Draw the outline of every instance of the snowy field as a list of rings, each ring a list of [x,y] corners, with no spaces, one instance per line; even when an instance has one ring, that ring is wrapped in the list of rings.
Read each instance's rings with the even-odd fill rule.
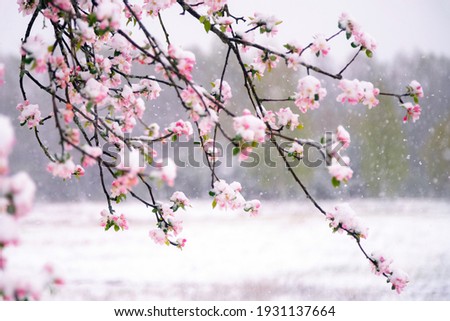
[[[398,200],[394,201],[356,200],[350,202],[363,221],[370,227],[368,240],[362,241],[369,250],[381,250],[392,257],[397,265],[409,274],[411,283],[403,294],[398,295],[385,283],[384,279],[371,274],[369,264],[350,237],[332,233],[322,216],[307,202],[291,203],[265,202],[262,215],[252,218],[230,212],[211,211],[210,203],[199,201],[184,215],[185,227],[183,234],[188,240],[187,247],[182,251],[175,248],[156,245],[148,236],[148,230],[154,226],[153,216],[139,205],[127,205],[120,210],[129,217],[130,230],[123,232],[104,231],[98,225],[99,213],[105,204],[94,203],[38,205],[32,215],[22,221],[22,245],[7,253],[15,268],[29,271],[30,266],[40,266],[48,261],[53,262],[63,274],[66,284],[56,295],[43,298],[49,300],[309,300],[450,300],[450,203],[436,200]],[[324,203],[328,209],[333,203]]]

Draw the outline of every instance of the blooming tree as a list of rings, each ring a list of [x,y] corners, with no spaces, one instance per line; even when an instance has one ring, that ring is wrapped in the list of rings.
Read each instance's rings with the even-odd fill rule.
[[[180,214],[191,202],[182,191],[175,192],[167,202],[157,202],[157,182],[175,186],[177,167],[171,159],[163,161],[152,146],[182,139],[195,139],[206,157],[211,174],[212,208],[240,210],[256,216],[262,206],[258,200],[246,200],[244,190],[239,182],[228,183],[217,174],[216,167],[219,156],[217,141],[222,138],[233,145],[232,153],[243,160],[262,143],[269,142],[274,146],[296,184],[328,222],[334,232],[343,232],[353,238],[375,274],[384,276],[398,293],[409,282],[406,273],[391,267],[391,260],[380,254],[367,252],[360,240],[368,237],[368,230],[348,204],[340,204],[327,211],[316,201],[290,163],[291,159],[303,160],[308,147],[317,149],[327,163],[332,182],[335,187],[350,180],[353,174],[349,158],[340,154],[351,144],[350,134],[340,125],[333,136],[316,140],[302,136],[298,130],[302,113],[312,113],[329,98],[321,78],[332,79],[342,91],[335,100],[345,105],[363,104],[370,109],[379,106],[379,96],[392,96],[405,111],[404,122],[416,121],[420,115],[419,98],[423,98],[423,91],[417,80],[408,84],[404,93],[382,92],[370,82],[344,78],[345,72],[360,55],[373,56],[377,46],[376,41],[349,14],[339,16],[337,32],[330,36],[319,34],[312,37],[312,42],[303,46],[291,43],[276,49],[261,44],[260,37],[276,37],[282,21],[271,15],[256,13],[251,17],[241,17],[233,14],[226,0],[142,0],[138,1],[118,0],[18,0],[19,12],[31,18],[21,47],[20,86],[24,100],[17,105],[21,124],[33,130],[39,144],[49,161],[47,171],[60,178],[82,177],[87,167],[97,167],[107,206],[101,213],[101,227],[118,231],[129,229],[126,216],[115,212],[113,205],[130,196],[140,201],[154,213],[155,226],[148,234],[158,244],[172,245],[181,249],[187,244],[182,236],[183,222]],[[181,12],[180,20],[192,18],[209,33],[218,38],[226,49],[226,55],[221,67],[221,77],[210,81],[211,86],[205,86],[194,78],[193,71],[197,63],[195,55],[172,42],[164,24],[163,11],[176,6]],[[258,91],[259,80],[283,63],[292,70],[305,72],[289,97],[266,97]],[[308,63],[305,57],[311,54],[324,59],[332,49],[332,43],[340,37],[346,38],[355,55],[336,73]],[[185,116],[169,124],[161,123],[146,102],[157,100],[162,90],[173,91]],[[50,96],[51,106],[38,106],[28,99],[24,82],[26,78]],[[46,146],[40,138],[39,128],[53,122],[60,146]],[[238,62],[243,88],[232,88],[226,80],[231,58]],[[43,19],[54,35],[52,42],[45,42],[36,29],[38,16]],[[241,110],[236,113],[230,107],[234,91],[244,90],[248,99],[239,103]],[[156,38],[156,31],[146,26],[146,19],[156,19],[164,36],[162,40]],[[135,189],[140,183],[146,187],[148,196],[139,195]],[[132,71],[135,64],[146,68],[146,74]],[[106,144],[116,146],[117,154],[101,148]],[[152,114],[153,123],[145,123],[144,114]],[[285,106],[291,101],[299,111]]]

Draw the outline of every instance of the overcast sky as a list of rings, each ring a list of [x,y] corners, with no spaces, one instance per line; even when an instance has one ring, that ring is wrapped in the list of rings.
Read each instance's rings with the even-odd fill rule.
[[[435,53],[450,56],[450,44],[447,33],[450,29],[450,1],[446,0],[381,0],[373,1],[351,0],[244,0],[228,0],[231,10],[237,15],[250,16],[256,11],[273,14],[283,20],[278,38],[283,42],[296,39],[299,44],[306,44],[310,42],[314,34],[319,33],[330,35],[337,30],[337,18],[342,11],[350,13],[378,42],[378,48],[376,54],[377,59],[386,60],[392,58],[398,52],[409,52],[419,50],[425,53]],[[17,53],[29,17],[25,18],[18,14],[16,0],[0,0],[0,32],[1,38],[0,55]],[[168,12],[164,12],[164,17],[173,41],[179,43],[185,47],[202,44],[203,49],[208,50],[209,42],[204,45],[199,41],[199,37],[206,37],[198,22],[190,21],[179,16],[180,11],[177,5]],[[337,48],[334,52],[338,57],[341,53]]]

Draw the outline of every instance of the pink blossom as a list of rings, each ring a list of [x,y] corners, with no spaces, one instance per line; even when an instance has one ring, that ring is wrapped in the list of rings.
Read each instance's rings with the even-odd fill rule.
[[[215,12],[220,10],[227,4],[227,0],[205,0],[204,3],[206,5],[209,7],[209,11],[210,13]]]
[[[176,242],[178,244],[177,246],[181,249],[185,247],[187,240],[183,238],[178,238]]]
[[[342,147],[344,148],[348,148],[350,144],[351,140],[350,138],[350,134],[346,131],[344,127],[340,125],[341,126],[338,126],[336,133],[337,140],[342,143]]]
[[[75,171],[76,167],[71,158],[70,158],[64,162],[50,162],[47,166],[47,171],[53,175],[53,176],[62,178],[63,179],[70,179],[72,175]]]
[[[77,19],[76,22],[78,27],[79,33],[79,35],[83,43],[93,44],[96,40],[96,35],[94,29],[95,28],[90,27],[88,23],[85,21],[81,19]]]
[[[333,157],[332,163],[328,168],[329,174],[337,180],[340,181],[346,182],[351,179],[353,174],[353,170],[348,166],[349,160],[345,157],[340,158],[348,165],[342,165],[334,158]]]
[[[21,12],[24,17],[33,13],[37,7],[39,3],[39,0],[17,0],[17,4],[19,5],[19,9],[18,10],[20,14]]]
[[[347,203],[343,203],[334,207],[333,211],[326,214],[326,219],[330,221],[329,225],[333,230],[341,233],[345,231],[348,233],[354,234],[359,237],[363,238],[367,238],[368,232],[368,228],[363,225],[362,224],[353,209]]]
[[[83,91],[86,96],[90,99],[96,103],[101,103],[108,95],[108,87],[105,86],[93,78],[90,78],[86,83],[85,87]]]
[[[41,113],[39,109],[39,105],[35,104],[30,104],[29,101],[25,101],[22,105],[22,103],[18,104],[16,108],[20,113],[19,118],[18,116],[19,121],[23,124],[27,123],[27,124],[30,129],[37,126],[41,120]]]
[[[285,56],[287,57],[287,67],[296,71],[298,70],[302,62],[302,60],[298,53],[289,53]]]
[[[138,92],[144,97],[149,100],[153,100],[159,97],[161,90],[161,88],[157,82],[153,80],[149,79],[144,79],[140,80],[139,84],[133,84],[132,86],[133,92]]]
[[[149,235],[156,244],[165,245],[168,241],[166,234],[161,230],[159,229],[152,229],[154,230],[150,230]]]
[[[138,179],[136,175],[132,174],[127,174],[120,176],[117,178],[112,182],[111,193],[111,197],[118,197],[122,195],[126,195],[132,188],[138,184]]]
[[[143,9],[139,4],[130,4],[131,9],[132,13],[126,6],[125,11],[125,17],[129,19],[134,18],[135,15],[138,21],[142,19]]]
[[[180,48],[173,45],[169,45],[168,53],[171,58],[175,61],[177,68],[180,74],[190,81],[193,79],[191,74],[193,70],[194,66],[196,62],[195,56],[192,52],[183,50]]]
[[[100,212],[101,217],[100,221],[100,225],[106,229],[104,230],[108,230],[112,227],[113,227],[115,231],[123,230],[127,230],[129,229],[128,222],[124,214],[122,214],[119,216],[111,214],[108,210],[105,209]]]
[[[304,150],[303,146],[296,141],[295,140],[292,144],[292,146],[288,149],[288,153],[290,153],[298,157],[301,157],[303,154],[303,150]]]
[[[360,28],[359,24],[348,14],[346,13],[342,13],[339,18],[338,25],[340,29],[345,30],[348,35],[353,35],[351,34],[357,33]]]
[[[154,16],[158,16],[158,13],[162,10],[166,9],[173,5],[176,1],[177,0],[156,0],[158,1],[152,0],[144,0],[144,3],[143,8],[149,15]]]
[[[278,126],[286,126],[292,130],[296,129],[299,124],[298,118],[299,116],[298,114],[294,114],[289,107],[286,108],[281,108],[278,112],[277,110],[276,114],[278,117]]]
[[[225,105],[231,100],[232,96],[231,88],[229,84],[224,79],[222,82],[222,86],[220,86],[222,80],[218,79],[212,83],[213,89],[211,90],[211,94],[217,99]],[[220,98],[219,96],[220,93]]]
[[[393,261],[392,259],[388,258],[381,254],[377,252],[375,252],[370,255],[372,270],[373,274],[380,275],[385,274],[387,275],[392,273],[391,266],[391,265]]]
[[[241,136],[244,141],[251,142],[257,142],[262,143],[265,139],[265,131],[266,127],[263,121],[260,118],[253,116],[249,110],[245,109],[243,112],[243,116],[234,117],[233,124],[236,134]]]
[[[364,48],[372,52],[376,49],[377,45],[375,39],[369,34],[365,32],[361,31],[358,31],[360,32],[354,33],[355,43],[356,45],[360,45]]]
[[[362,101],[363,105],[367,105],[369,109],[378,105],[379,101],[376,97],[380,92],[378,88],[374,88],[373,84],[369,82],[363,81],[361,81],[360,84],[362,91],[362,96],[363,94]]]
[[[123,230],[127,230],[129,229],[128,222],[123,213],[119,216],[113,216],[113,218],[112,219],[116,222],[114,223],[118,225],[117,226]]]
[[[323,100],[327,93],[326,89],[322,88],[319,80],[313,76],[309,75],[299,80],[297,88],[297,92],[295,96],[295,105],[298,106],[301,112],[306,113],[308,109],[315,109],[319,107],[319,101]]]
[[[193,133],[193,129],[191,123],[187,121],[184,121],[181,119],[177,121],[170,124],[168,128],[164,129],[166,133],[172,133],[175,135],[180,136],[185,135],[188,137],[192,135]]]
[[[34,59],[35,66],[35,70],[38,74],[47,71],[47,63],[49,55],[48,46],[42,39],[38,34],[34,36],[30,37],[22,44],[22,52],[28,55]]]
[[[120,24],[121,18],[123,5],[120,0],[97,0],[98,5],[94,7],[94,11],[96,15],[97,19],[100,23],[98,28],[105,30],[107,29],[116,30],[120,28],[121,22]]]
[[[260,13],[256,13],[255,12],[254,17],[250,17],[250,21],[249,24],[251,26],[258,26],[260,30],[261,33],[267,33],[268,36],[274,36],[278,33],[278,29],[277,26],[283,22],[279,20],[274,16],[272,14],[271,16],[262,14]]]
[[[405,123],[412,120],[414,122],[420,118],[421,112],[421,108],[419,104],[413,105],[412,103],[409,102],[399,105],[406,109],[406,114],[403,119],[404,124]]]
[[[184,208],[187,206],[190,206],[190,202],[189,200],[184,193],[180,191],[175,191],[170,198],[170,202],[171,201],[176,205],[179,207]]]
[[[369,82],[361,81],[357,79],[352,80],[342,79],[340,82],[338,87],[344,92],[337,96],[337,101],[343,103],[347,102],[354,105],[360,102],[369,107],[369,109],[378,105],[379,101],[376,97],[380,92],[378,88],[374,88],[373,84]]]
[[[424,96],[423,89],[421,85],[418,81],[414,80],[407,86],[408,93],[411,95],[416,96],[419,98],[425,97]]]
[[[225,180],[219,180],[214,183],[212,192],[214,195],[213,208],[217,205],[222,209],[228,209],[226,208],[235,209],[239,209],[243,207],[245,203],[245,199],[243,197],[240,192],[242,188],[240,183],[236,182],[230,183],[232,184],[227,184]]]
[[[330,47],[326,38],[323,34],[319,34],[314,37],[314,41],[312,42],[311,51],[318,56],[322,53],[322,56],[326,56],[329,52],[330,51]]]
[[[248,212],[253,216],[257,216],[259,213],[261,205],[261,202],[258,200],[253,200],[245,202],[244,207],[244,211]]]
[[[409,278],[407,274],[403,271],[399,269],[394,269],[392,273],[388,278],[388,280],[392,285],[392,289],[397,291],[396,292],[399,294],[403,291],[409,281]]]
[[[172,217],[168,219],[168,222],[173,232],[174,237],[175,236],[178,236],[183,230],[183,222],[181,219],[174,217]]]
[[[68,142],[64,142],[66,150],[70,150],[73,149],[73,146],[78,146],[80,143],[80,131],[76,128],[68,128],[64,133],[66,141]]]
[[[200,118],[198,125],[199,130],[201,135],[205,135],[209,134],[218,122],[219,120],[217,113],[212,109],[208,109],[206,115]]]

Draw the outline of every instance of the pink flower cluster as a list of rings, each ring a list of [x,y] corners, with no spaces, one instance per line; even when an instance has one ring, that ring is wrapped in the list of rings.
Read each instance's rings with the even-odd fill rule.
[[[423,88],[419,82],[415,80],[414,80],[407,86],[407,90],[408,92],[411,96],[415,96],[419,98],[423,98],[424,96]]]
[[[338,20],[339,28],[346,31],[347,37],[349,40],[353,35],[354,39],[353,44],[355,47],[362,46],[363,50],[369,50],[370,53],[368,55],[370,56],[372,52],[376,49],[377,45],[375,39],[370,35],[364,31],[363,31],[361,27],[351,16],[346,13],[342,13]]]
[[[157,0],[159,1],[151,0],[144,0],[143,10],[145,10],[149,15],[154,16],[158,16],[158,13],[162,10],[166,9],[172,6],[176,1],[177,0]]]
[[[249,213],[253,216],[258,215],[261,205],[260,201],[256,200],[246,201],[241,193],[242,188],[240,183],[236,182],[229,184],[224,180],[219,180],[214,183],[212,191],[211,190],[210,195],[214,197],[213,204],[214,209],[217,205],[221,209],[229,209],[234,210],[243,209],[244,211]]]
[[[233,122],[234,129],[237,135],[239,135],[244,141],[249,142],[257,142],[261,143],[264,142],[266,134],[265,133],[266,126],[263,121],[259,118],[255,116],[247,109],[245,109],[242,116],[234,117]]]
[[[343,203],[334,207],[333,211],[327,213],[326,218],[329,222],[330,227],[336,232],[342,233],[345,232],[359,238],[367,238],[368,232],[368,228],[363,225],[360,221],[353,209],[347,203]]]
[[[49,56],[48,46],[39,35],[37,35],[28,38],[22,45],[22,53],[33,59],[34,63],[33,65],[34,69],[37,73],[42,73],[47,71],[47,64]]]
[[[168,54],[174,61],[179,72],[183,76],[190,81],[192,80],[192,73],[196,60],[195,56],[192,52],[183,50],[180,48],[173,45],[169,45]]]
[[[349,157],[343,156],[338,159],[336,158],[332,158],[331,164],[328,168],[329,173],[335,180],[345,182],[345,183],[352,178],[353,174],[353,170],[350,167],[350,161]]]
[[[327,93],[326,89],[321,87],[321,84],[319,80],[313,76],[308,75],[298,81],[297,91],[295,95],[295,105],[299,107],[299,108],[302,113],[306,113],[308,109],[316,109],[320,106],[319,102],[325,97]]]
[[[183,135],[185,135],[188,139],[193,133],[193,129],[191,123],[187,121],[184,121],[180,119],[180,120],[171,123],[165,130],[166,133],[169,134],[171,133],[179,137]]]
[[[25,101],[22,105],[22,103],[18,104],[16,108],[20,113],[19,117],[18,118],[22,125],[26,123],[29,128],[32,128],[37,126],[41,120],[41,113],[39,107],[39,105],[35,104],[30,104],[29,101]]]
[[[277,125],[281,127],[281,126],[285,126],[293,131],[295,129],[299,126],[299,119],[298,121],[299,116],[298,114],[294,114],[289,107],[285,108],[281,108],[278,112],[277,110],[276,114],[278,116],[278,120]]]
[[[406,114],[403,119],[404,124],[405,123],[412,120],[413,122],[417,121],[420,117],[421,113],[421,106],[417,104],[413,104],[409,102],[399,105],[402,107],[406,110]]]
[[[320,56],[321,53],[324,58],[329,52],[330,50],[330,47],[326,38],[323,34],[319,34],[315,36],[311,46],[311,50],[316,56]]]
[[[364,81],[360,81],[357,79],[352,80],[342,79],[339,83],[339,88],[344,92],[337,96],[337,101],[343,103],[347,102],[353,105],[361,102],[365,105],[367,105],[370,109],[378,105],[379,101],[376,97],[380,92],[378,88],[374,88],[373,84],[369,82]]]
[[[47,171],[53,175],[53,176],[58,177],[64,179],[70,179],[72,176],[76,171],[76,166],[72,159],[70,158],[64,161],[57,161],[48,163],[47,167]]]
[[[386,275],[388,283],[391,283],[391,288],[400,294],[404,289],[407,285],[409,281],[408,275],[403,271],[395,267],[391,266],[393,260],[379,253],[374,252],[370,256],[370,260],[373,273],[377,275]]]
[[[275,16],[271,15],[267,15],[260,13],[256,13],[255,12],[254,17],[250,17],[250,20],[249,25],[255,27],[259,27],[260,31],[260,33],[266,33],[268,37],[269,36],[274,36],[278,33],[278,29],[277,26],[282,23],[282,21],[277,19]]]
[[[230,85],[224,79],[222,82],[222,86],[220,86],[221,82],[221,80],[220,79],[216,79],[212,84],[213,89],[212,87],[211,93],[217,100],[221,102],[225,105],[230,101],[232,97],[232,93]]]
[[[111,227],[116,231],[123,230],[127,230],[129,229],[128,222],[123,213],[119,216],[111,214],[108,210],[105,209],[100,212],[101,217],[100,221],[100,225],[105,228],[105,231],[109,230]]]

